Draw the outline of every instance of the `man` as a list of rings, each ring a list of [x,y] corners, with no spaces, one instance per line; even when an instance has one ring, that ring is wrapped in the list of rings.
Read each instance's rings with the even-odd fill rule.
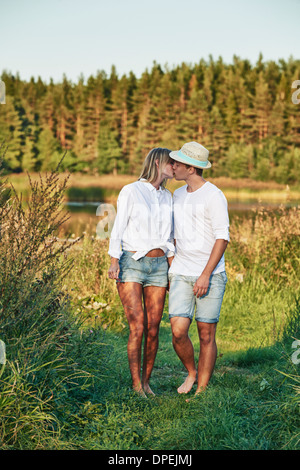
[[[208,160],[209,151],[197,142],[186,143],[179,151],[170,152],[170,156],[174,161],[173,168],[175,179],[185,181],[186,185],[176,190],[173,197],[174,209],[174,237],[176,244],[176,252],[169,271],[170,286],[169,299],[169,315],[172,331],[174,349],[188,372],[188,376],[182,385],[177,389],[178,393],[188,393],[192,388],[197,378],[197,371],[195,363],[193,345],[188,335],[189,328],[195,312],[200,343],[200,350],[198,368],[198,378],[196,395],[205,389],[208,384],[214,368],[217,355],[217,348],[215,338],[216,330],[227,279],[225,269],[224,253],[229,241],[229,219],[226,199],[222,192],[214,185],[203,179],[202,174],[203,169],[211,168],[211,164]]]

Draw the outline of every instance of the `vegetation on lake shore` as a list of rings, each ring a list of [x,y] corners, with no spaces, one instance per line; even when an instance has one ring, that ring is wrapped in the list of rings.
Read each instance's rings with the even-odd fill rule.
[[[65,217],[61,210],[67,180],[52,173],[31,185],[28,209],[24,210],[22,202],[13,191],[8,195],[6,184],[2,181],[0,196],[0,338],[6,345],[6,359],[0,365],[0,433],[1,449],[59,449],[166,450],[221,449],[260,450],[299,449],[300,397],[299,365],[292,345],[300,336],[299,245],[299,208],[281,209],[276,214],[261,210],[248,219],[233,219],[231,226],[231,241],[226,252],[228,282],[217,332],[218,356],[215,371],[207,391],[188,403],[175,390],[186,374],[173,349],[167,311],[167,300],[161,325],[159,350],[152,377],[152,385],[157,397],[146,399],[139,398],[132,392],[126,352],[128,328],[114,282],[107,277],[109,258],[107,254],[108,241],[89,236],[75,242],[57,240],[54,234]],[[190,334],[197,345],[197,333],[193,322]]]
[[[300,201],[300,188],[296,185],[291,186],[270,181],[266,182],[252,180],[248,178],[238,179],[227,177],[212,178],[208,172],[205,176],[206,179],[219,187],[224,193],[228,199],[264,201],[273,201],[285,203],[291,201]],[[137,180],[137,177],[132,175],[112,175],[114,174],[96,176],[79,173],[66,173],[59,174],[61,179],[68,177],[68,186],[65,192],[64,197],[64,201],[91,202],[116,201],[119,192],[123,186]],[[28,175],[25,173],[11,174],[7,176],[8,181],[13,185],[18,194],[22,193],[24,199],[30,196],[30,188],[28,184]],[[183,184],[181,181],[172,180],[168,182],[167,186],[172,192]],[[38,181],[46,174],[30,173],[30,177],[32,181]]]

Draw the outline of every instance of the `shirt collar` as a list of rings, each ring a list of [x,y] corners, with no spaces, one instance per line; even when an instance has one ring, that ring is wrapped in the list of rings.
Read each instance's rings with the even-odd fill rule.
[[[140,181],[144,183],[147,188],[151,191],[153,191],[153,190],[157,191],[161,192],[162,190],[161,185],[158,190],[156,190],[156,188],[149,182],[144,178],[141,178]]]

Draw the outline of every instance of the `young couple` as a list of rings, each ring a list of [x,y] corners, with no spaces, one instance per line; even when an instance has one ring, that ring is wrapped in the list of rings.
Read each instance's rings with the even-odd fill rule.
[[[169,316],[171,325],[173,346],[188,374],[183,384],[177,389],[178,393],[188,393],[197,381],[196,395],[205,389],[214,369],[217,353],[215,335],[227,279],[225,269],[224,253],[229,240],[229,221],[226,198],[220,190],[202,177],[202,170],[211,167],[208,150],[196,142],[188,142],[178,151],[161,148],[152,149],[146,157],[139,180],[123,187],[118,197],[116,218],[111,234],[109,249],[111,263],[108,274],[111,279],[116,279],[118,292],[129,324],[128,357],[133,389],[141,395],[154,394],[149,385],[150,378],[158,347],[158,334],[164,306],[166,292],[169,286]],[[198,369],[195,363],[193,345],[188,334],[194,314],[197,324],[200,346]],[[165,187],[166,181],[173,178],[187,182],[184,186],[176,190],[173,196]],[[141,363],[143,335],[144,337],[143,368]]]

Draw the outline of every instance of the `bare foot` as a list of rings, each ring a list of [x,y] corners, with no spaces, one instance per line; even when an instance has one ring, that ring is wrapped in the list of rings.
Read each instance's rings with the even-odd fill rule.
[[[147,398],[147,397],[141,385],[137,385],[139,386],[133,387],[133,389],[139,396],[143,398]]]
[[[201,387],[199,390],[197,389],[194,395],[195,396],[185,400],[187,402],[193,401],[195,399],[201,395],[201,393],[206,389]]]
[[[145,384],[143,388],[145,390],[143,391],[147,394],[151,394],[149,395],[155,396],[155,394],[150,387],[148,383],[146,386]]]
[[[177,392],[180,394],[184,393],[188,393],[192,388],[196,380],[196,374],[189,374],[182,385],[177,389]]]

